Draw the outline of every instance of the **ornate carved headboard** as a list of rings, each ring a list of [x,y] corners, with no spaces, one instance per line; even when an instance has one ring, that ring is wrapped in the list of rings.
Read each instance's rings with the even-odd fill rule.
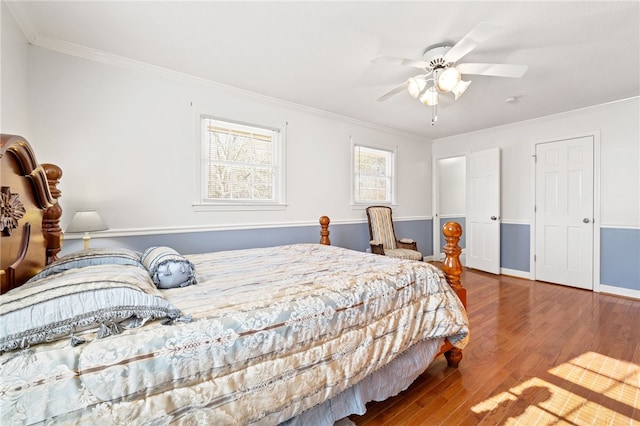
[[[31,146],[24,138],[14,135],[2,134],[0,144],[1,177],[0,182],[0,294],[19,286],[42,269],[47,264],[55,260],[61,248],[62,232],[59,223],[62,212],[58,199],[62,193],[56,188],[63,171],[58,166],[51,164],[39,164]]]

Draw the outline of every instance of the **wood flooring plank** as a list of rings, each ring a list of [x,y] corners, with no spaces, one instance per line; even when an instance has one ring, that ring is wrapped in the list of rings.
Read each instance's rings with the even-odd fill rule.
[[[640,301],[547,283],[495,275],[464,269],[462,280],[467,290],[468,312],[470,323],[470,342],[463,352],[463,359],[458,369],[450,369],[442,357],[434,361],[427,369],[406,391],[386,401],[367,404],[367,412],[362,416],[350,416],[357,426],[470,425],[545,424],[573,424],[599,424],[597,418],[588,423],[589,416],[602,416],[603,424],[614,415],[614,424],[640,425]],[[628,378],[632,383],[616,389],[614,380],[607,381],[607,374],[615,375],[619,369],[628,367],[639,376]],[[578,364],[588,359],[599,369],[596,374]]]

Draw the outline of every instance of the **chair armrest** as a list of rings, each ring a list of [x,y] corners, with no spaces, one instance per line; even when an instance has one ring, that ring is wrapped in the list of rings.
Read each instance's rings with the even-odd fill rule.
[[[398,248],[409,249],[413,250],[418,251],[417,247],[417,243],[414,240],[406,238],[405,238],[397,240],[397,242]]]
[[[383,244],[379,242],[372,240],[368,243],[370,243],[371,251],[372,253],[381,255],[385,255]]]

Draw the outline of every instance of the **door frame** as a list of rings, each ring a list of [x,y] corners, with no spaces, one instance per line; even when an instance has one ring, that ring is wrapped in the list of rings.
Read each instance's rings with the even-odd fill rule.
[[[563,140],[574,139],[585,137],[593,137],[593,185],[594,190],[593,199],[593,216],[594,221],[593,238],[593,257],[592,262],[593,268],[592,272],[593,292],[600,292],[600,260],[601,206],[601,192],[600,171],[601,167],[600,146],[600,130],[595,130],[590,132],[540,139],[532,141],[530,146],[531,152],[531,198],[530,211],[532,216],[530,234],[530,279],[535,280],[536,231],[535,211],[536,191],[536,145],[546,143],[558,142]]]

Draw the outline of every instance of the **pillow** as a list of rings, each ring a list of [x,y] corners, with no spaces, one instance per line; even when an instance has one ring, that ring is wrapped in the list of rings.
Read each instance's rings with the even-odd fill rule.
[[[93,265],[116,264],[131,265],[143,268],[140,258],[140,253],[124,248],[92,248],[72,253],[61,257],[57,260],[48,265],[40,272],[28,281],[36,280],[74,268],[79,268]]]
[[[148,248],[141,256],[142,263],[147,269],[153,281],[158,288],[164,289],[187,286],[191,284],[196,284],[195,271],[194,265],[175,250],[169,247],[158,246]]]
[[[128,265],[97,265],[69,270],[27,283],[4,294],[0,300],[0,352],[29,347],[31,345],[71,336],[74,343],[74,332],[95,329],[97,338],[119,333],[121,327],[130,328],[140,326],[148,320],[160,318],[176,319],[181,316],[180,310],[164,299],[151,280],[148,273],[144,268]]]

